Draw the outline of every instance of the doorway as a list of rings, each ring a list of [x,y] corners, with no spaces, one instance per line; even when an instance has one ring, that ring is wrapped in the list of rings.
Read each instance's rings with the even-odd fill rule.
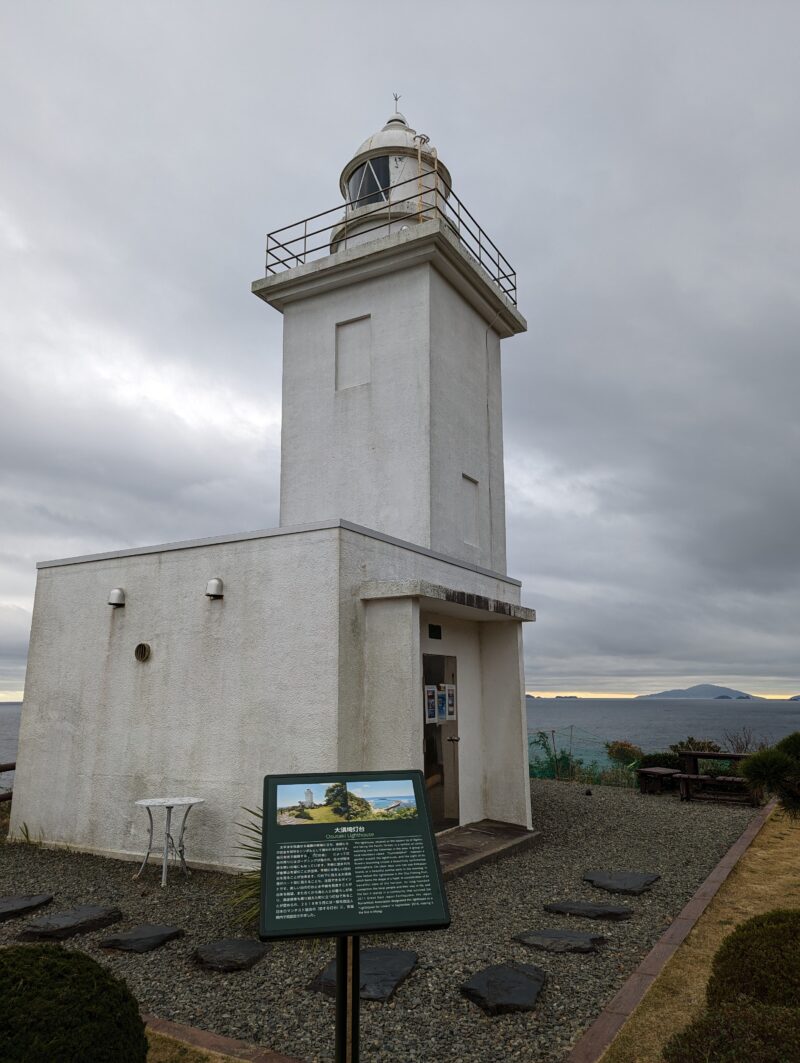
[[[424,771],[434,828],[439,831],[459,825],[459,753],[457,663],[456,656],[423,654]],[[435,697],[436,719],[431,719],[431,697]]]

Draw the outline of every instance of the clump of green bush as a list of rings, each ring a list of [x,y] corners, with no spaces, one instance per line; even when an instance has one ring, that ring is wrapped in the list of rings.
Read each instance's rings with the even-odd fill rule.
[[[800,910],[777,909],[748,920],[733,931],[724,941],[715,955],[707,990],[707,1001],[710,1008],[726,1004],[759,1004],[780,1007],[800,1007]]]
[[[683,1030],[670,1039],[663,1051],[663,1063],[794,1063],[800,1059],[800,1009],[794,1008],[724,1005],[704,1013]]]
[[[671,768],[677,770],[682,770],[683,762],[679,755],[673,752],[656,752],[645,754],[641,759],[639,766],[640,768],[657,767]]]
[[[740,770],[753,789],[764,789],[776,795],[783,810],[794,818],[800,817],[800,732],[794,732],[777,743],[773,747],[760,750],[742,762]]]
[[[20,945],[0,949],[0,1026],[3,1063],[30,1063],[41,1060],[50,1063],[145,1063],[148,1049],[144,1026],[136,1000],[126,984],[84,953],[52,945]]]
[[[618,765],[626,767],[630,765],[634,762],[640,761],[644,754],[642,749],[629,741],[623,740],[618,740],[605,743],[605,747],[609,760]]]

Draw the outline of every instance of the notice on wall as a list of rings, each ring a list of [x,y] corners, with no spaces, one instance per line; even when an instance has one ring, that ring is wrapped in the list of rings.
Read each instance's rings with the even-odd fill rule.
[[[450,920],[422,774],[418,771],[268,776],[264,782],[260,936],[265,939],[311,935],[367,933],[376,930],[442,928],[449,926]]]

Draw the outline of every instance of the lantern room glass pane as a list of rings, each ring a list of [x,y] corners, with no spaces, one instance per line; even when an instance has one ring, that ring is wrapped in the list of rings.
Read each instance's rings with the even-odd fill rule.
[[[389,156],[369,160],[361,166],[353,173],[348,182],[349,200],[360,200],[357,206],[364,206],[368,204],[384,201],[388,198],[384,191],[390,185],[389,168]]]

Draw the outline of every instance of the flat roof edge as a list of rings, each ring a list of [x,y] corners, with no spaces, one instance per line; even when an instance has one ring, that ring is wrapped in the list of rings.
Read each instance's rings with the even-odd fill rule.
[[[342,529],[390,544],[457,567],[475,572],[520,588],[522,582],[506,575],[386,534],[340,518],[308,524],[289,526],[165,543],[38,562],[36,568],[40,570],[131,557],[193,549],[217,545],[336,529]]]

